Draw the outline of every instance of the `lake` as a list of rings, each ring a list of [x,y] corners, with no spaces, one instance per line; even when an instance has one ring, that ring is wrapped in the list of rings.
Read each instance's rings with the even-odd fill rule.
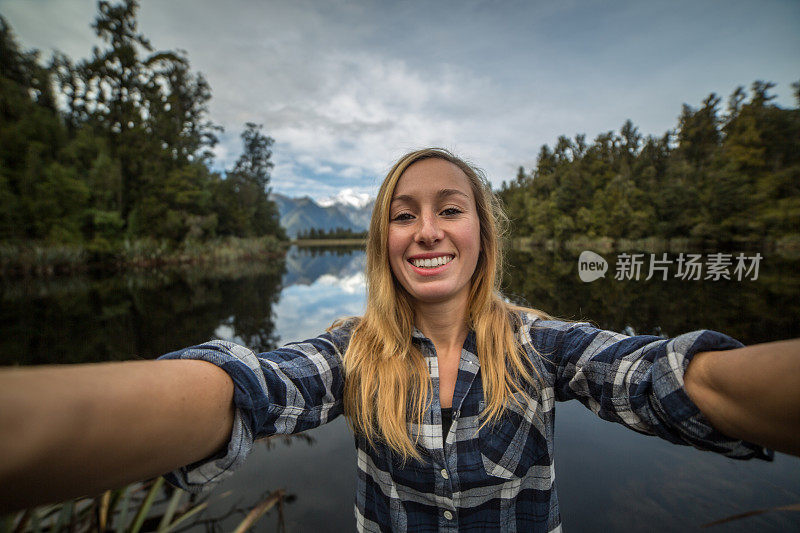
[[[215,337],[233,340],[262,351],[319,334],[338,317],[362,314],[365,305],[364,252],[358,249],[290,249],[284,261],[227,266],[213,269],[180,269],[101,278],[81,277],[3,282],[0,315],[0,364],[47,364],[150,358]],[[556,481],[565,531],[691,531],[708,522],[752,510],[800,503],[800,459],[776,453],[775,462],[737,461],[642,435],[601,420],[575,401],[556,405]],[[729,280],[675,278],[678,254],[671,254],[667,281],[659,274],[646,281],[648,253],[639,279],[615,279],[618,254],[605,254],[609,267],[605,277],[586,284],[579,279],[577,255],[517,251],[509,253],[505,293],[512,299],[569,320],[590,320],[601,327],[621,332],[672,336],[700,328],[717,329],[750,344],[800,336],[800,261],[762,252],[758,275],[737,280],[731,264]],[[343,418],[295,438],[275,438],[257,445],[245,468],[216,488],[203,519],[193,530],[230,530],[261,497],[281,487],[291,496],[283,510],[286,531],[354,531],[353,507],[356,481],[354,442]],[[706,531],[800,531],[800,512],[773,512],[714,526]],[[277,531],[274,510],[258,522],[258,531]]]

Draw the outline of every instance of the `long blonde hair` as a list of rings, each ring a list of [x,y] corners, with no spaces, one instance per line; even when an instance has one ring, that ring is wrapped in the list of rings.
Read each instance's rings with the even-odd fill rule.
[[[429,148],[407,153],[394,165],[380,187],[373,210],[366,247],[367,304],[365,313],[355,327],[344,357],[345,380],[344,393],[344,412],[353,430],[365,437],[372,446],[377,441],[384,442],[404,459],[421,457],[410,436],[408,422],[420,425],[431,395],[431,381],[423,356],[412,342],[414,311],[410,296],[392,274],[388,254],[389,209],[396,185],[407,168],[420,160],[438,158],[454,164],[464,172],[473,191],[480,225],[481,252],[472,278],[468,302],[468,325],[474,330],[486,405],[483,414],[484,424],[500,418],[508,401],[517,391],[525,394],[524,383],[536,384],[535,371],[525,359],[514,332],[518,319],[514,311],[520,308],[504,302],[499,292],[503,255],[503,233],[508,221],[487,181],[479,170],[444,149]]]

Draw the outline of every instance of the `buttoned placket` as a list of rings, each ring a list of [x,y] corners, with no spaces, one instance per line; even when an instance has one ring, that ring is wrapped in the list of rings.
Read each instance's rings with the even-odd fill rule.
[[[456,438],[448,444],[446,435],[442,434],[441,404],[439,398],[439,380],[438,359],[434,344],[415,328],[414,337],[420,341],[421,350],[427,361],[432,383],[432,391],[433,397],[425,417],[431,424],[438,425],[440,438],[434,440],[442,445],[435,449],[433,468],[437,470],[435,489],[437,497],[444,505],[440,505],[440,531],[458,531],[458,523],[454,494],[458,489],[457,457],[454,449]],[[462,348],[452,405],[452,421],[450,432],[456,433],[462,404],[478,372],[479,362],[474,352],[474,333],[470,331]],[[434,410],[440,414],[434,416]]]

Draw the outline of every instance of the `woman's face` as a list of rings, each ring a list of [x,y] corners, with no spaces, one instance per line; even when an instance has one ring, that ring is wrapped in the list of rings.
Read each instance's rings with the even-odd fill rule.
[[[393,274],[415,301],[429,303],[453,301],[467,305],[471,278],[475,270],[480,251],[480,225],[473,192],[467,177],[459,167],[443,159],[431,158],[416,162],[407,168],[398,181],[391,201],[388,240],[389,261]]]

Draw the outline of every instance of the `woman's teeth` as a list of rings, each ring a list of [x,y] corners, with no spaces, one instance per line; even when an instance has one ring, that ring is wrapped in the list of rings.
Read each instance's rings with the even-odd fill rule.
[[[451,256],[441,256],[436,258],[428,259],[412,259],[411,262],[415,267],[422,268],[434,268],[448,263],[454,258]]]

